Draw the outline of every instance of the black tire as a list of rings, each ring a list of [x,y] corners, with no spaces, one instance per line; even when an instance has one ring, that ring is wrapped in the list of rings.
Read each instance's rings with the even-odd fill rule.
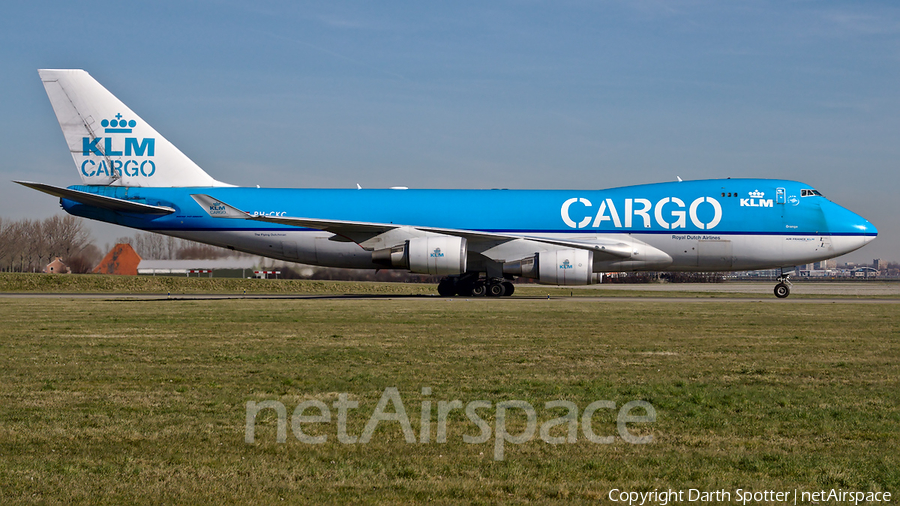
[[[488,287],[488,295],[492,297],[500,297],[505,295],[505,288],[502,283],[491,283]]]
[[[473,285],[470,283],[460,283],[456,285],[456,294],[460,296],[468,297],[473,295]]]
[[[515,290],[515,286],[512,282],[508,281],[505,281],[501,284],[504,286],[505,290],[504,296],[512,296]]]
[[[482,282],[477,282],[472,286],[471,291],[471,295],[477,297],[484,296],[487,291],[487,286]]]
[[[439,282],[437,289],[440,296],[447,297],[452,296],[456,294],[456,289],[452,279],[446,278]]]
[[[776,297],[781,298],[787,298],[790,294],[790,288],[787,284],[783,283],[778,283],[774,288],[774,293]]]

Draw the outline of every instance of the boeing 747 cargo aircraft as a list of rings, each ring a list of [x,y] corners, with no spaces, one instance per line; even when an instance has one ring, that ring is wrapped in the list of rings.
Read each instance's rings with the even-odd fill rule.
[[[237,187],[212,178],[83,70],[39,70],[40,75],[83,183],[65,188],[31,182],[18,183],[60,198],[61,206],[72,215],[196,241],[291,262],[356,269],[403,269],[416,273],[445,276],[438,286],[440,295],[491,296],[511,295],[515,286],[509,281],[521,276],[552,285],[588,285],[596,280],[597,273],[632,271],[728,271],[782,268],[782,274],[774,290],[776,297],[788,297],[791,287],[783,268],[835,257],[858,249],[878,236],[871,222],[828,200],[811,186],[795,181],[763,179],[727,179],[662,183],[598,190],[515,190],[303,189]]]

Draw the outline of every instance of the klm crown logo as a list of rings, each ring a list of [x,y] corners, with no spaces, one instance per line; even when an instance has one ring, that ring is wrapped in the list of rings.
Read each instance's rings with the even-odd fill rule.
[[[444,253],[442,253],[440,248],[436,248],[430,255],[431,258],[440,258],[444,257]]]
[[[774,199],[764,199],[765,193],[758,190],[748,192],[749,198],[740,198],[740,207],[748,207],[771,208],[774,206]]]
[[[122,119],[122,114],[117,113],[112,120],[104,119],[101,122],[101,126],[105,128],[105,133],[132,133],[133,129],[136,125],[136,120],[128,120]]]
[[[567,258],[559,267],[561,269],[571,269],[574,267],[573,266]]]

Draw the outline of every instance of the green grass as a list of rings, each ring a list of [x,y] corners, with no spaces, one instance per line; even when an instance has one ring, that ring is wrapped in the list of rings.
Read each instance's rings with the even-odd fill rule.
[[[4,299],[0,316],[0,503],[33,502],[143,503],[395,502],[434,500],[489,503],[504,502],[604,501],[609,489],[847,489],[900,491],[900,319],[894,304],[657,303],[636,301],[407,299],[395,300],[175,300],[31,299]],[[541,423],[562,413],[544,410],[544,401],[570,400],[582,411],[590,402],[646,400],[656,408],[658,421],[632,427],[655,438],[652,444],[594,444],[580,436],[575,444],[548,445],[537,437],[522,445],[506,444],[504,461],[493,460],[494,438],[483,444],[464,444],[462,435],[478,435],[478,428],[458,412],[450,418],[447,443],[417,444],[407,444],[397,422],[382,422],[369,444],[344,445],[336,441],[336,422],[304,428],[329,438],[324,445],[305,445],[289,432],[287,443],[277,444],[273,410],[259,414],[254,445],[245,443],[245,403],[277,400],[290,412],[303,400],[318,399],[330,405],[345,391],[361,405],[349,415],[349,433],[359,435],[386,387],[397,387],[418,438],[422,387],[430,387],[434,420],[438,401],[524,400],[536,406]],[[599,410],[593,428],[600,435],[616,435],[613,411]],[[523,428],[524,417],[512,412],[509,422],[511,434]],[[492,409],[481,413],[493,425]]]
[[[58,275],[7,273],[0,273],[0,293],[81,293],[176,294],[342,294],[346,293],[363,294],[436,294],[436,286],[415,284],[333,281],[220,278],[176,276],[124,276],[102,275]]]

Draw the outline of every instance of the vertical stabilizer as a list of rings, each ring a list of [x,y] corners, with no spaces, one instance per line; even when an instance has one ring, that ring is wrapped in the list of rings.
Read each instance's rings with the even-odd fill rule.
[[[153,187],[231,186],[215,180],[83,70],[39,70],[39,74],[54,110],[83,183],[89,185],[101,185]]]

